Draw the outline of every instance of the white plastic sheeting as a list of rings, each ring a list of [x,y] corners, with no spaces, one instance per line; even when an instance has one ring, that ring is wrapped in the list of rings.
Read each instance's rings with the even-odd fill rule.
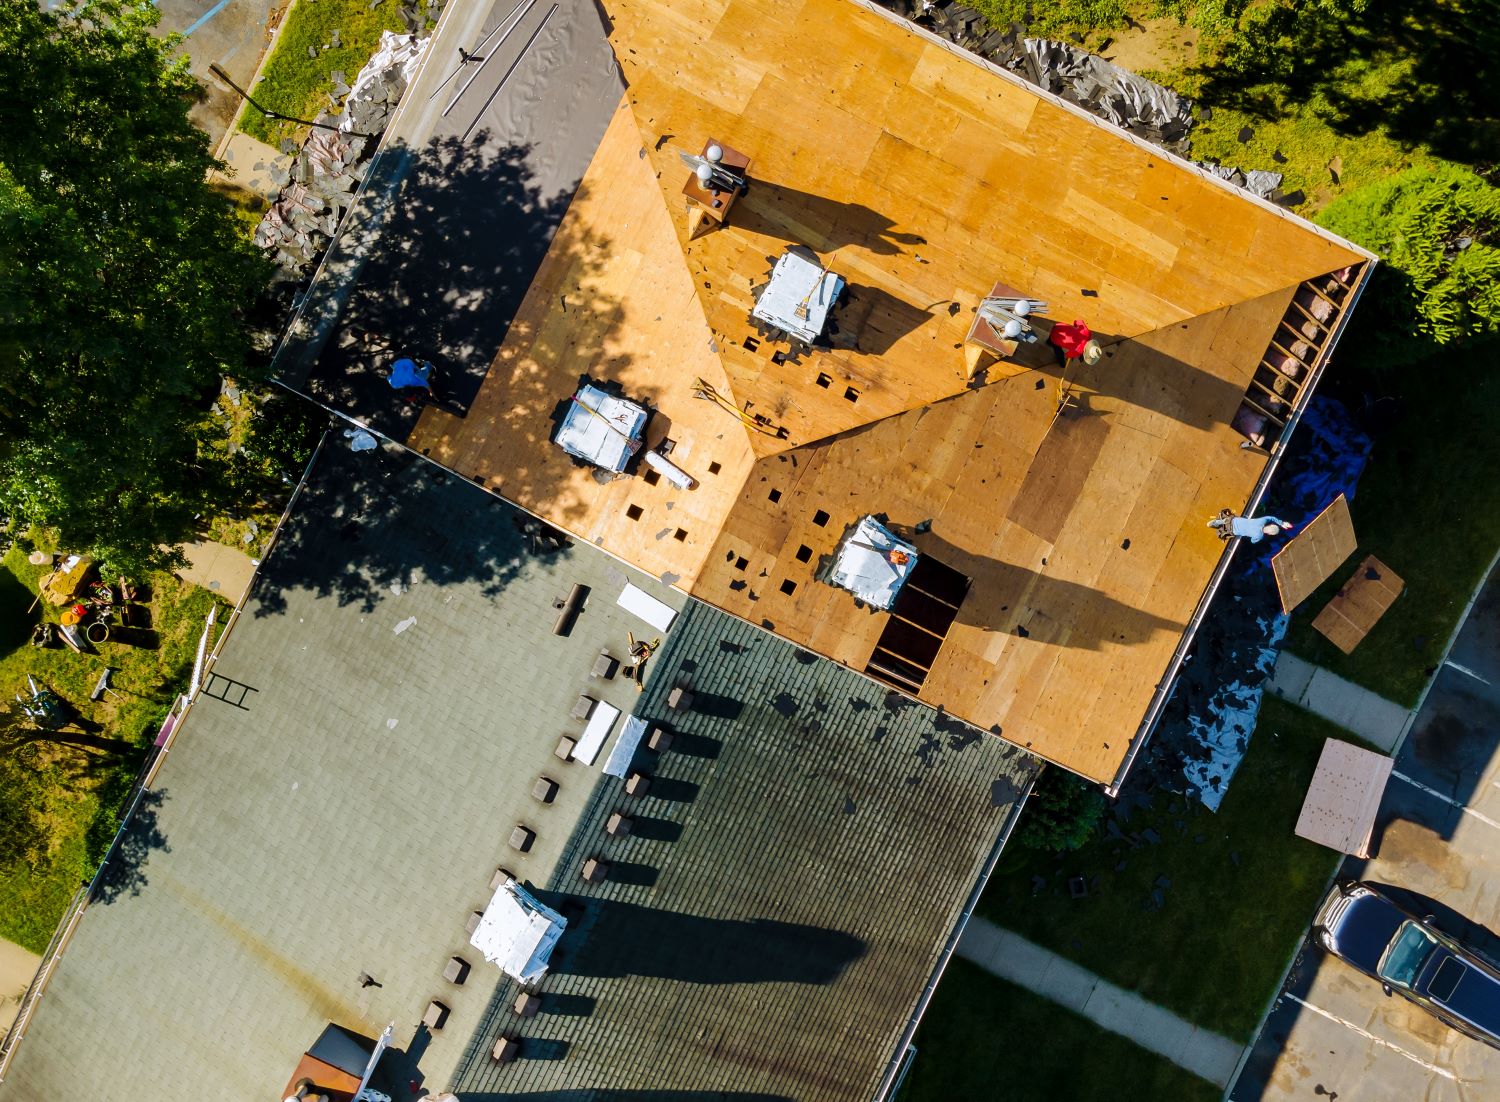
[[[585,385],[574,395],[554,441],[570,454],[606,470],[622,472],[640,446],[648,415],[644,407],[610,395],[594,385]]]
[[[828,578],[831,583],[849,591],[876,608],[884,610],[892,606],[900,589],[915,567],[919,555],[914,546],[900,539],[871,515],[860,521],[853,532],[845,538],[838,549],[836,559]]]
[[[619,709],[605,701],[597,701],[594,710],[582,735],[579,739],[573,751],[573,758],[587,765],[591,765],[607,740],[620,713]]]
[[[471,939],[471,944],[482,952],[486,960],[499,966],[504,972],[523,984],[534,984],[545,975],[552,950],[566,928],[567,922],[561,915],[541,904],[512,878],[498,889],[486,909]]]
[[[606,760],[602,770],[604,774],[621,778],[626,778],[631,763],[638,748],[650,726],[649,721],[634,715],[627,717],[620,735]]]
[[[809,344],[820,336],[826,324],[829,311],[844,287],[844,278],[829,271],[814,257],[803,251],[792,249],[783,254],[774,265],[770,282],[762,292],[752,312],[753,316]]]
[[[646,622],[659,631],[666,632],[671,628],[677,614],[673,608],[631,583],[627,583],[617,601],[618,605]]]

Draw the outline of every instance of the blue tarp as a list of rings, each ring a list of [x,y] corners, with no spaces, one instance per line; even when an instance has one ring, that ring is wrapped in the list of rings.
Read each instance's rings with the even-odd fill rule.
[[[1270,538],[1255,546],[1246,541],[1239,549],[1207,621],[1200,630],[1190,660],[1183,668],[1153,739],[1152,758],[1167,774],[1167,786],[1194,792],[1209,807],[1216,811],[1246,749],[1258,715],[1266,680],[1274,667],[1289,618],[1282,612],[1269,562],[1287,541]],[[1316,397],[1311,400],[1261,511],[1285,518],[1300,528],[1342,493],[1352,500],[1370,451],[1371,439],[1357,428],[1343,404],[1332,398]]]

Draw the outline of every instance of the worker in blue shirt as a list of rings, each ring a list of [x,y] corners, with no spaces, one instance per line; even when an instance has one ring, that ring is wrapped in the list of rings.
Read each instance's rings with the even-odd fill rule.
[[[1219,516],[1207,522],[1209,527],[1217,529],[1221,539],[1226,540],[1236,537],[1248,539],[1252,544],[1257,544],[1267,537],[1274,537],[1286,534],[1292,530],[1293,525],[1279,518],[1272,516],[1255,518],[1236,515],[1226,508]]]

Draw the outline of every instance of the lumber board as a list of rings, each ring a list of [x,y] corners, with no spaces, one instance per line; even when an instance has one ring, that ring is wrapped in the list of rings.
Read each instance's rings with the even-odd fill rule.
[[[1313,620],[1312,626],[1347,654],[1354,650],[1404,590],[1405,582],[1374,556],[1366,557],[1350,578]]]
[[[1341,494],[1273,557],[1271,562],[1284,612],[1290,613],[1336,571],[1358,546],[1346,497]]]

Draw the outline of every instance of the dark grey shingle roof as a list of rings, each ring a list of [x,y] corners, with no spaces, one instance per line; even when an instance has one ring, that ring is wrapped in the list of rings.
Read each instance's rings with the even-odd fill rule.
[[[869,1097],[987,855],[1035,763],[1024,753],[702,604],[694,603],[675,626],[638,713],[661,721],[675,733],[669,753],[639,752],[636,765],[653,775],[647,797],[633,800],[613,777],[601,784],[542,896],[571,917],[542,990],[542,1015],[522,1022],[509,1009],[517,989],[502,983],[459,1064],[454,1086],[485,1098],[685,1098],[851,1100]],[[501,1067],[488,1056],[501,1031],[523,1037],[521,1060]],[[614,809],[637,816],[636,832],[623,840],[605,836],[602,824]],[[598,855],[610,862],[611,880],[588,886],[578,876],[584,859]],[[668,690],[689,680],[697,697],[691,713],[666,708]]]

